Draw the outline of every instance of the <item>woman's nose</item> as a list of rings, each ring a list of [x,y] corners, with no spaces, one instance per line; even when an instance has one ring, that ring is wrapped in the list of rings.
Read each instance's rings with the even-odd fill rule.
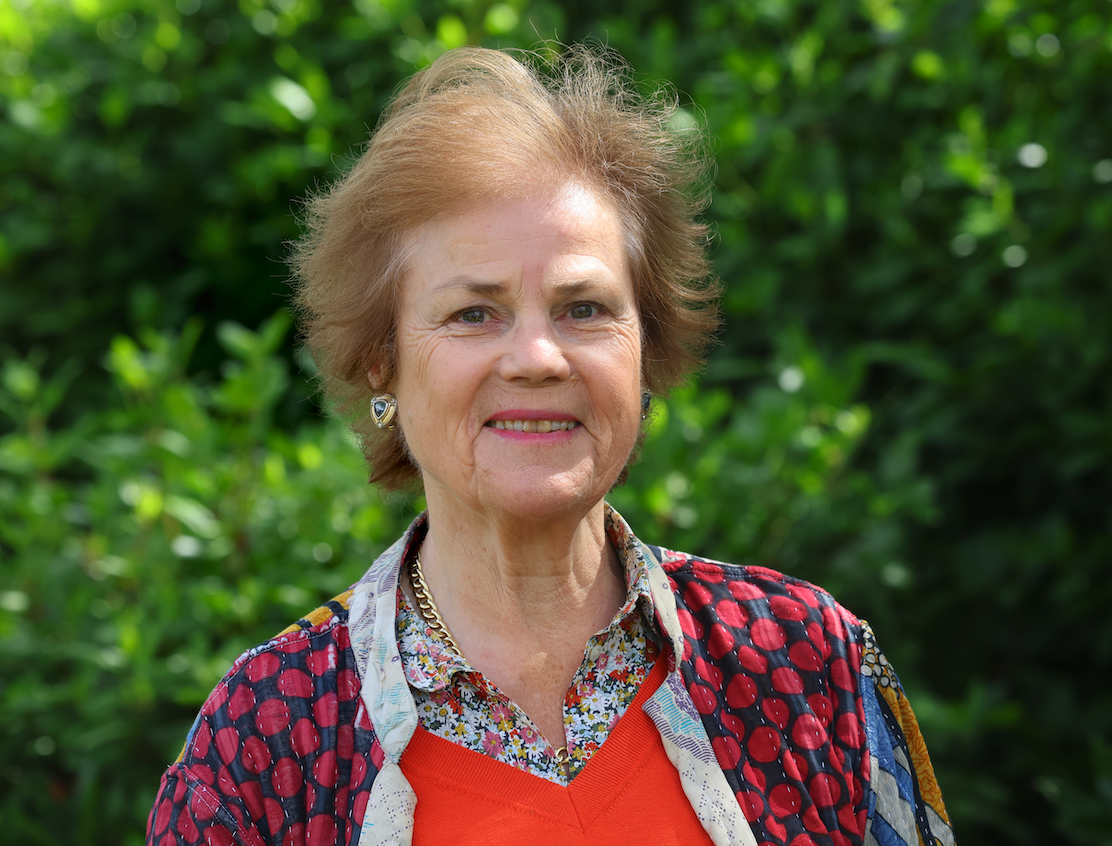
[[[521,380],[538,383],[563,380],[570,376],[571,368],[564,342],[548,317],[535,316],[519,320],[511,332],[506,335],[507,346],[499,362],[499,374],[508,381]]]

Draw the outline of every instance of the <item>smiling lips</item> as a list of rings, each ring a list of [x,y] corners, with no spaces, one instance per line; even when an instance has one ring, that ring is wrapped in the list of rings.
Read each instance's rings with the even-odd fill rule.
[[[555,431],[564,431],[571,430],[580,424],[576,421],[532,420],[491,420],[486,425],[500,430],[530,433],[546,434]]]

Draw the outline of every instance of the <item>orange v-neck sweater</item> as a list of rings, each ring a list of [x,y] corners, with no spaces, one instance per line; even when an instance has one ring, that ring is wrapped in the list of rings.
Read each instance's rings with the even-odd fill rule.
[[[683,792],[677,772],[667,757],[658,730],[640,706],[664,682],[666,660],[658,660],[635,698],[604,743],[574,780],[564,787],[452,743],[419,728],[399,762],[418,799],[415,813],[413,846],[424,846],[504,843],[525,844],[580,844],[692,846],[711,843]]]

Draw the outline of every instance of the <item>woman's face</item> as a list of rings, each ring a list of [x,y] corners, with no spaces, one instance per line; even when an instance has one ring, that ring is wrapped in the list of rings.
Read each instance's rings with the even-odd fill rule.
[[[605,198],[574,183],[530,198],[491,202],[462,213],[438,217],[415,231],[413,260],[400,288],[396,377],[391,387],[398,400],[398,421],[421,472],[429,502],[452,503],[488,513],[538,517],[588,511],[603,498],[629,459],[640,425],[641,327],[618,214]]]

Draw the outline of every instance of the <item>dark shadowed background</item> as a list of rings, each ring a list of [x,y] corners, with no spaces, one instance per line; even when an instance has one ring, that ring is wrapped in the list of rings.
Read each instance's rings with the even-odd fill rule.
[[[523,46],[593,37],[620,51],[644,80],[674,83],[690,121],[705,122],[716,141],[717,187],[710,209],[729,325],[701,382],[659,402],[643,459],[612,500],[645,540],[727,560],[768,565],[821,584],[872,624],[915,704],[962,844],[1112,844],[1112,4],[1107,0],[747,0],[555,2],[526,0],[4,0],[0,18],[0,838],[18,844],[139,844],[161,769],[176,755],[195,710],[235,656],[347,586],[404,527],[420,503],[368,489],[357,449],[318,409],[288,313],[284,242],[297,236],[297,198],[334,178],[357,154],[385,99],[404,77],[452,45]]]

